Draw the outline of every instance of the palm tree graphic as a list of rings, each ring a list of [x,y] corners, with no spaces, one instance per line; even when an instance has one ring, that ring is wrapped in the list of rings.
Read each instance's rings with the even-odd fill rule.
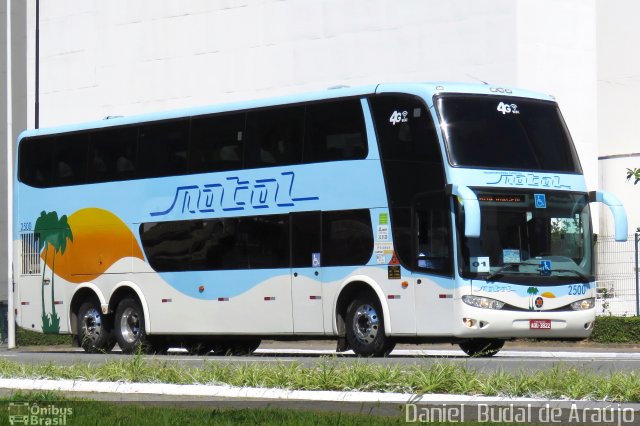
[[[537,295],[539,291],[537,287],[529,287],[527,290],[527,294],[529,294],[529,310],[534,310],[534,303],[533,299],[535,295]]]
[[[42,299],[42,330],[46,333],[59,333],[59,327],[60,319],[55,310],[55,260],[58,253],[64,254],[67,246],[67,240],[73,243],[73,235],[67,220],[67,216],[64,215],[59,218],[57,212],[48,212],[42,211],[35,224],[35,233],[39,235],[38,243],[40,252],[44,251],[44,265],[42,275],[41,291]],[[45,298],[44,294],[45,280],[45,274],[48,256],[49,247],[53,248],[53,253],[51,281],[51,314],[47,314],[45,308]]]

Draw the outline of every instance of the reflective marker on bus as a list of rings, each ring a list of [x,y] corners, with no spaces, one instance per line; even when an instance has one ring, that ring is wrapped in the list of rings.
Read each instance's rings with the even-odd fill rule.
[[[88,352],[110,351],[117,343],[126,354],[141,350],[160,354],[178,345],[195,354],[250,354],[265,339],[336,339],[339,352],[350,349],[360,356],[386,356],[398,342],[452,342],[474,357],[497,354],[506,339],[585,338],[591,333],[595,317],[594,255],[590,203],[603,202],[612,209],[618,240],[626,239],[627,225],[623,206],[612,194],[587,190],[578,157],[556,102],[550,97],[512,88],[499,90],[483,85],[419,83],[336,89],[326,92],[106,120],[57,128],[24,131],[19,137],[14,197],[15,296],[18,326],[42,332],[69,334]]]

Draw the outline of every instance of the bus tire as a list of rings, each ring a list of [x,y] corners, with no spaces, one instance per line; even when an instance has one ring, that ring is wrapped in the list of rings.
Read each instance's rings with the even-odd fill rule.
[[[115,345],[115,340],[112,328],[109,322],[102,313],[100,308],[95,302],[87,301],[82,304],[79,309],[77,315],[78,322],[77,327],[80,346],[88,353],[105,353],[111,351]]]
[[[500,339],[473,339],[459,343],[460,348],[468,355],[472,357],[491,357],[498,353],[504,345],[505,341]]]
[[[145,330],[145,322],[143,310],[139,302],[132,298],[124,298],[117,306],[114,324],[116,340],[123,353],[128,354],[135,353],[139,351],[147,353],[149,351],[150,345]]]
[[[387,355],[395,348],[395,343],[386,336],[384,330],[384,319],[380,303],[375,295],[363,294],[357,296],[348,306],[346,312],[346,335],[349,346],[356,355],[364,357],[382,357]]]

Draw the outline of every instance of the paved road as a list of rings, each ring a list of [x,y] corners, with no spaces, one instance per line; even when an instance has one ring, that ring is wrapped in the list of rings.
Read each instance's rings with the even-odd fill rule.
[[[306,366],[311,366],[328,357],[339,363],[371,363],[387,365],[421,365],[426,366],[438,363],[452,363],[483,371],[494,371],[498,370],[511,371],[532,371],[549,369],[558,365],[581,368],[581,370],[607,373],[615,371],[640,371],[640,348],[636,346],[622,345],[598,345],[579,343],[566,343],[508,342],[499,354],[491,358],[469,358],[454,345],[400,345],[386,358],[377,358],[365,359],[355,357],[352,353],[336,354],[334,342],[326,341],[291,342],[278,342],[268,341],[263,343],[253,356],[237,357],[211,356],[190,356],[178,350],[162,356],[144,356],[149,360],[159,360],[178,363],[184,366],[200,367],[209,362],[230,363],[285,363],[296,362]],[[10,350],[0,350],[0,358],[30,364],[42,364],[51,363],[61,365],[81,363],[101,364],[111,360],[123,359],[130,356],[116,351],[110,354],[87,354],[78,348],[59,347],[29,347]]]
[[[500,369],[508,371],[545,370],[557,365],[576,367],[584,370],[606,373],[617,371],[640,371],[640,347],[625,345],[599,345],[579,343],[560,343],[508,342],[503,350],[493,358],[475,359],[466,356],[454,345],[400,345],[389,357],[381,359],[358,359],[352,354],[335,354],[335,342],[318,341],[302,342],[276,342],[268,341],[263,343],[256,353],[250,357],[188,356],[185,352],[173,351],[167,356],[144,356],[149,360],[159,360],[178,363],[183,366],[200,367],[209,362],[232,363],[283,363],[296,362],[305,365],[313,365],[329,357],[339,363],[349,363],[360,362],[393,365],[430,365],[436,363],[452,363],[483,371],[494,371]],[[640,424],[640,404],[620,404],[608,402],[576,401],[512,401],[508,400],[482,401],[467,401],[458,405],[455,401],[424,400],[412,411],[406,404],[332,401],[317,401],[203,397],[149,394],[111,393],[95,393],[79,394],[74,391],[73,396],[132,404],[148,404],[177,407],[226,408],[277,408],[365,414],[399,417],[409,419],[407,413],[442,412],[443,409],[464,411],[465,420],[487,420],[486,409],[499,416],[524,411],[534,415],[526,421],[540,422],[539,415],[551,409],[559,410],[561,422],[577,424],[571,416],[578,412],[580,416],[599,410],[607,410],[619,420],[621,410],[631,410],[630,422],[614,422],[618,424]],[[28,347],[9,351],[0,348],[0,358],[28,364],[100,364],[112,360],[120,360],[132,357],[118,352],[106,355],[91,355],[71,347]],[[0,396],[10,394],[12,390],[0,389]]]

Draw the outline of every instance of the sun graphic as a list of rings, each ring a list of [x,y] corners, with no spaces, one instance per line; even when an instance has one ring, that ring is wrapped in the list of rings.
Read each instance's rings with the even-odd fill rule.
[[[134,235],[125,223],[112,213],[106,210],[95,208],[86,208],[77,211],[69,216],[67,220],[72,233],[72,239],[68,241],[63,253],[61,249],[54,253],[54,249],[48,242],[42,252],[41,257],[46,260],[47,267],[55,271],[55,275],[73,283],[79,283],[93,280],[111,267],[118,260],[129,257],[144,259],[142,252]]]

